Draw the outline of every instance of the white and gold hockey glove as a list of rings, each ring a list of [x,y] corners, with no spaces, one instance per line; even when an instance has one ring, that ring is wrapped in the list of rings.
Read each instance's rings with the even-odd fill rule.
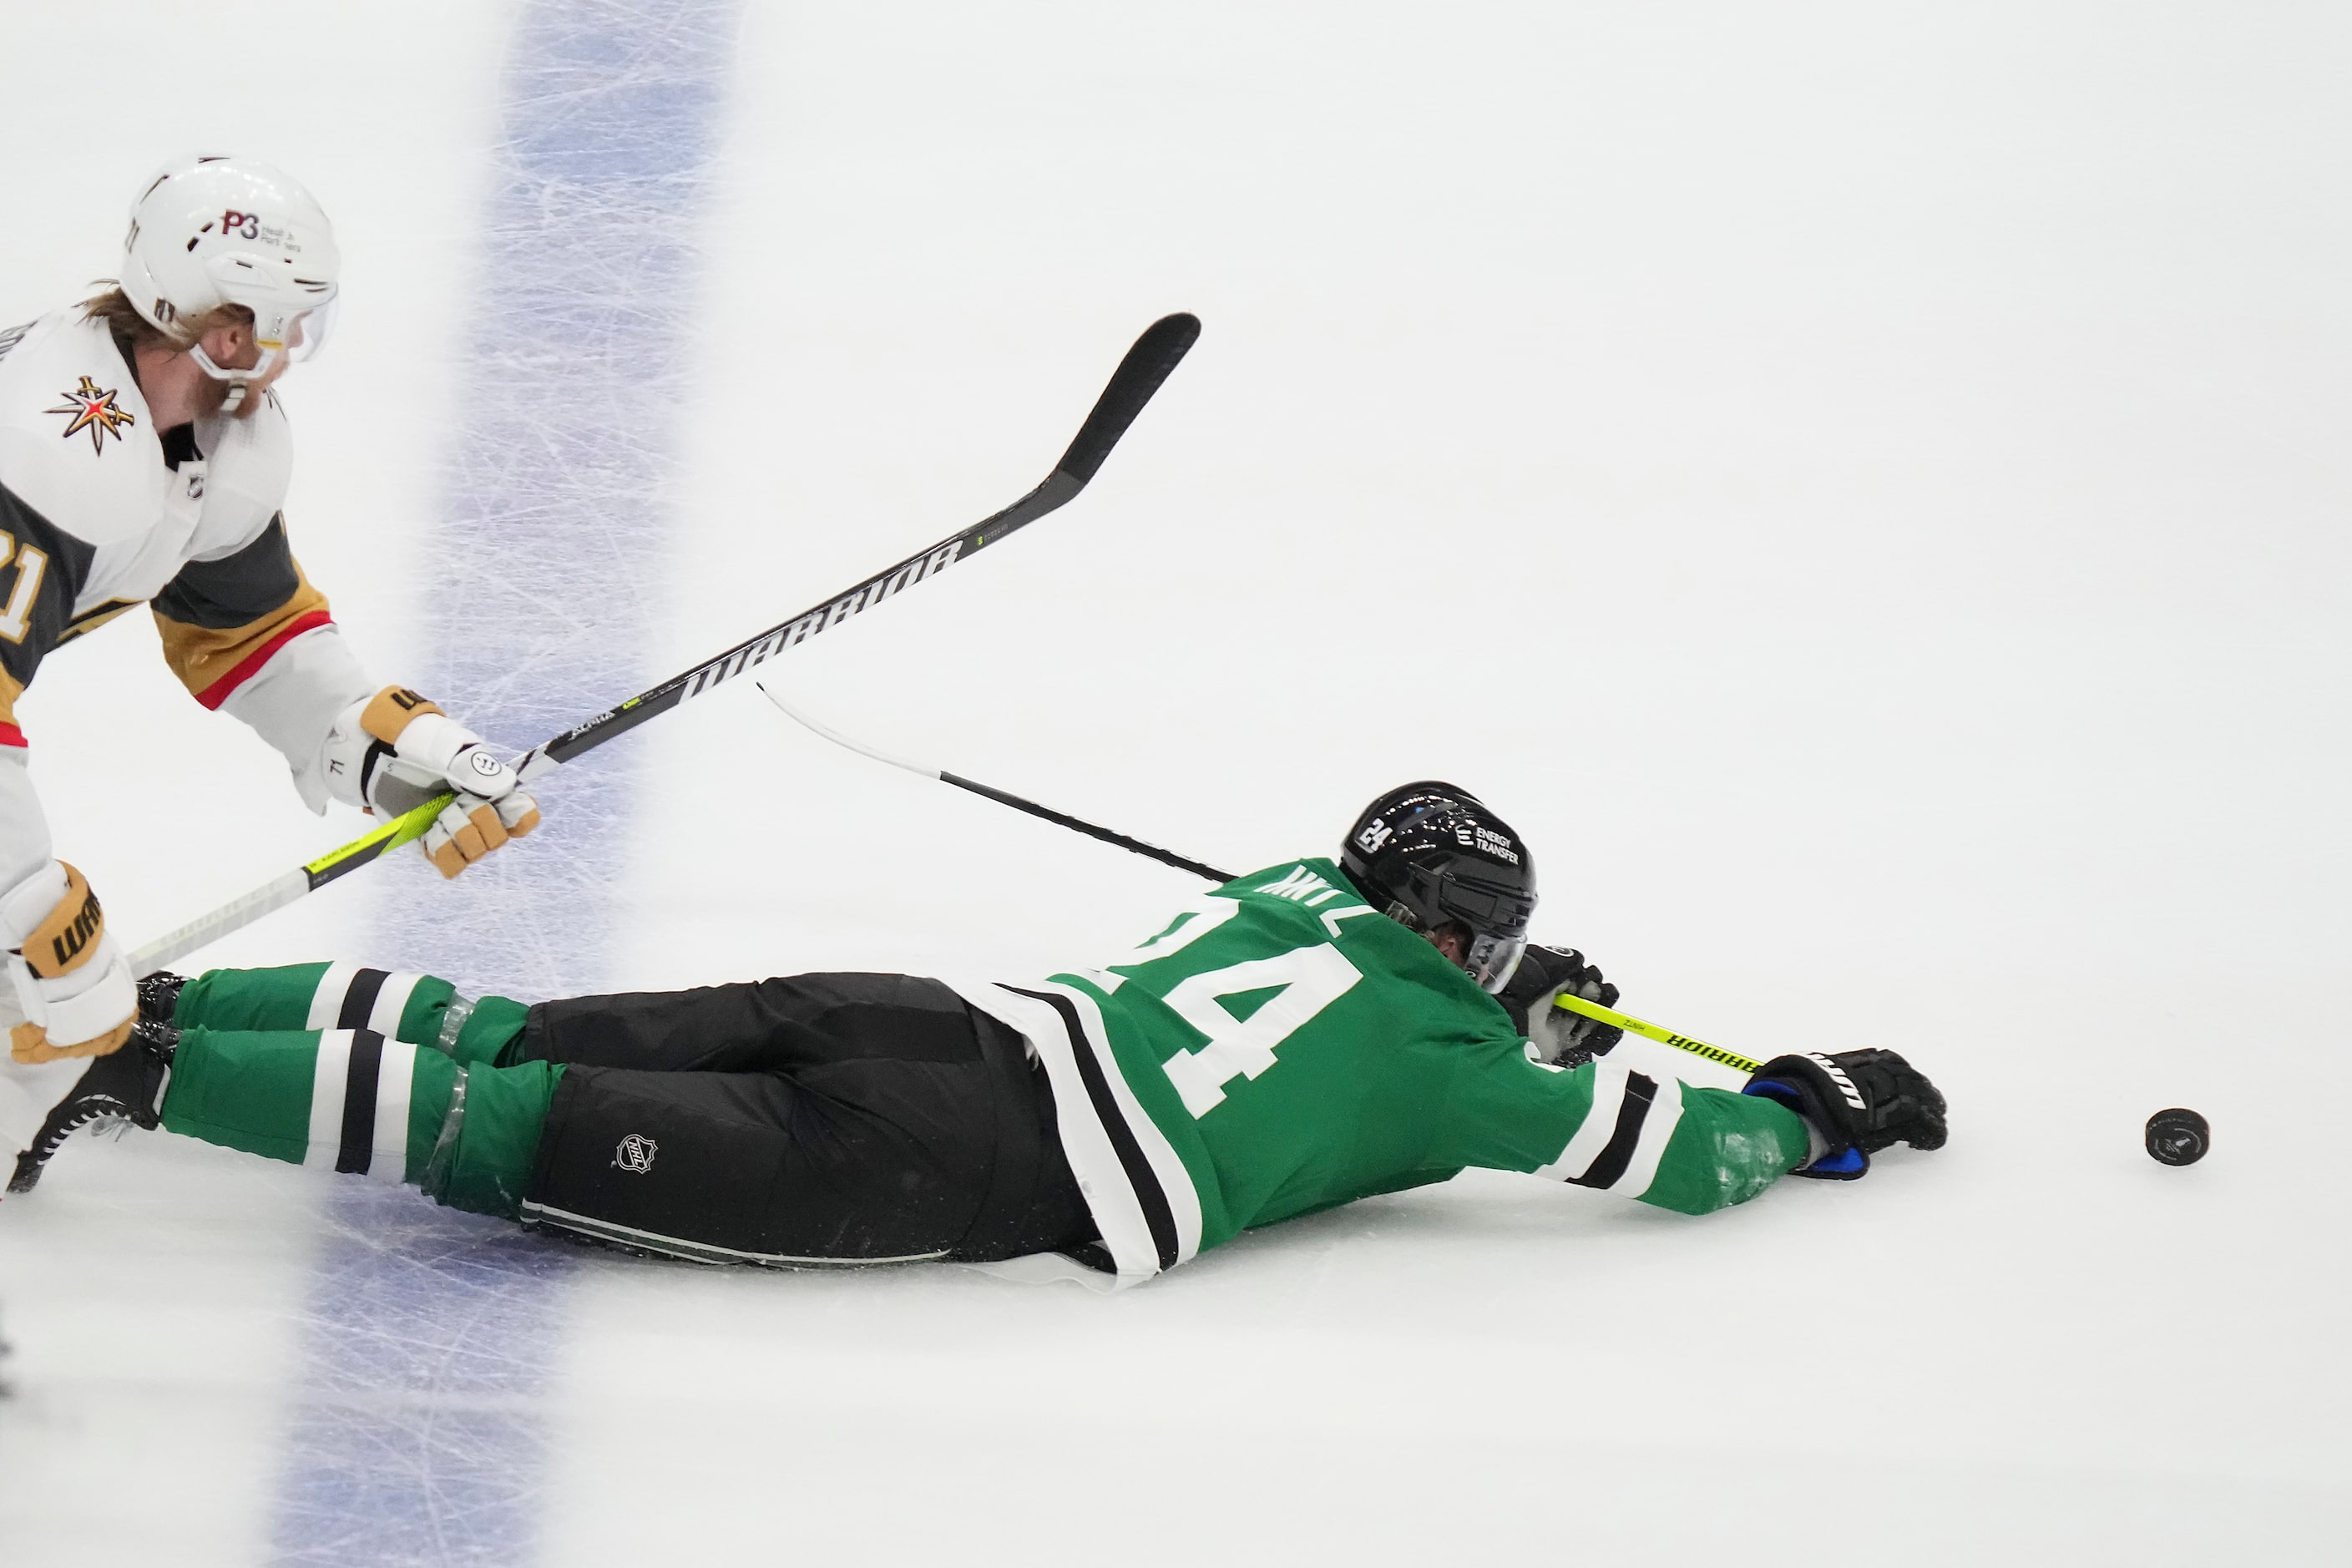
[[[445,877],[453,878],[512,838],[525,836],[541,823],[539,806],[509,765],[493,755],[477,733],[446,715],[435,704],[404,687],[386,687],[373,697],[354,703],[337,717],[325,745],[326,778],[332,794],[387,818],[404,814],[442,793],[455,793],[456,799],[441,812],[422,840],[425,852]]]
[[[11,1059],[26,1064],[110,1054],[128,1040],[137,1010],[137,994],[126,954],[106,930],[102,909],[79,870],[53,859],[0,898],[0,936],[8,942],[7,966],[17,1005],[26,1018],[10,1030]]]

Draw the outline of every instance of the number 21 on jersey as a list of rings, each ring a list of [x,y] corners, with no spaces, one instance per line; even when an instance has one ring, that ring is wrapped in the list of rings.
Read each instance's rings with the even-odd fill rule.
[[[6,598],[5,610],[0,610],[0,638],[14,643],[24,640],[46,572],[47,558],[44,552],[26,542],[19,552],[13,535],[0,531],[0,569],[13,563],[16,569],[16,580]]]

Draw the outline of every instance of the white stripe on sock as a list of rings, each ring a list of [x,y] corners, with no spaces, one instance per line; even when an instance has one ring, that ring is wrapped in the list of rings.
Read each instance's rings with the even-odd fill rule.
[[[407,1132],[416,1046],[386,1038],[383,1046],[378,1074],[369,1180],[396,1186],[404,1181],[407,1145]]]
[[[305,1168],[333,1171],[340,1158],[343,1113],[353,1031],[329,1029],[321,1034],[314,1071],[307,1149],[302,1163]]]
[[[387,975],[380,990],[366,1026],[384,1036],[388,1043],[396,1037],[402,1016],[414,991],[424,977],[421,973],[394,972]]]
[[[339,961],[331,964],[320,981],[312,997],[304,1027],[314,1029],[330,1029],[337,1026],[341,1007],[350,986],[362,964],[349,961]]]
[[[1542,1178],[1566,1182],[1584,1174],[1614,1136],[1627,1087],[1628,1069],[1622,1066],[1601,1060],[1594,1064],[1593,1098],[1590,1111],[1557,1158],[1533,1173]]]

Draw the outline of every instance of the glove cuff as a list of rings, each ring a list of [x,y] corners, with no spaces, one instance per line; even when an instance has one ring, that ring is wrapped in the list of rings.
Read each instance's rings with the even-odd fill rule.
[[[377,741],[388,746],[397,746],[404,731],[415,719],[428,715],[443,715],[443,710],[411,689],[387,685],[364,704],[360,718],[360,727]]]
[[[1868,1172],[1868,1156],[1857,1144],[1867,1129],[1868,1100],[1842,1067],[1823,1053],[1811,1052],[1777,1057],[1762,1065],[1741,1092],[1772,1100],[1799,1114],[1816,1142],[1808,1162],[1791,1173],[1826,1179],[1857,1179]]]
[[[41,1025],[52,1043],[69,1046],[96,1038],[121,1026],[137,1013],[137,992],[125,954],[112,937],[107,934],[92,947],[90,961],[68,976],[38,984],[41,1016],[31,1020]]]

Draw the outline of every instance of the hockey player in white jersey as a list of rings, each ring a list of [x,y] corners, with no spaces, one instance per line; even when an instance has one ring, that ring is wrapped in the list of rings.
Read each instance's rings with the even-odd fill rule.
[[[425,851],[448,877],[538,824],[537,805],[476,733],[415,693],[368,679],[290,552],[281,509],[291,467],[291,437],[273,384],[323,343],[338,292],[339,256],[327,217],[301,185],[278,170],[241,158],[192,158],[165,168],[134,201],[115,288],[0,333],[0,940],[10,973],[0,1003],[18,1063],[110,1053],[128,1037],[137,1004],[131,971],[84,875],[55,854],[14,707],[47,654],[143,603],[152,607],[168,664],[199,702],[247,723],[286,758],[299,798],[320,814],[331,799],[389,816],[450,791],[457,796],[424,839]]]

